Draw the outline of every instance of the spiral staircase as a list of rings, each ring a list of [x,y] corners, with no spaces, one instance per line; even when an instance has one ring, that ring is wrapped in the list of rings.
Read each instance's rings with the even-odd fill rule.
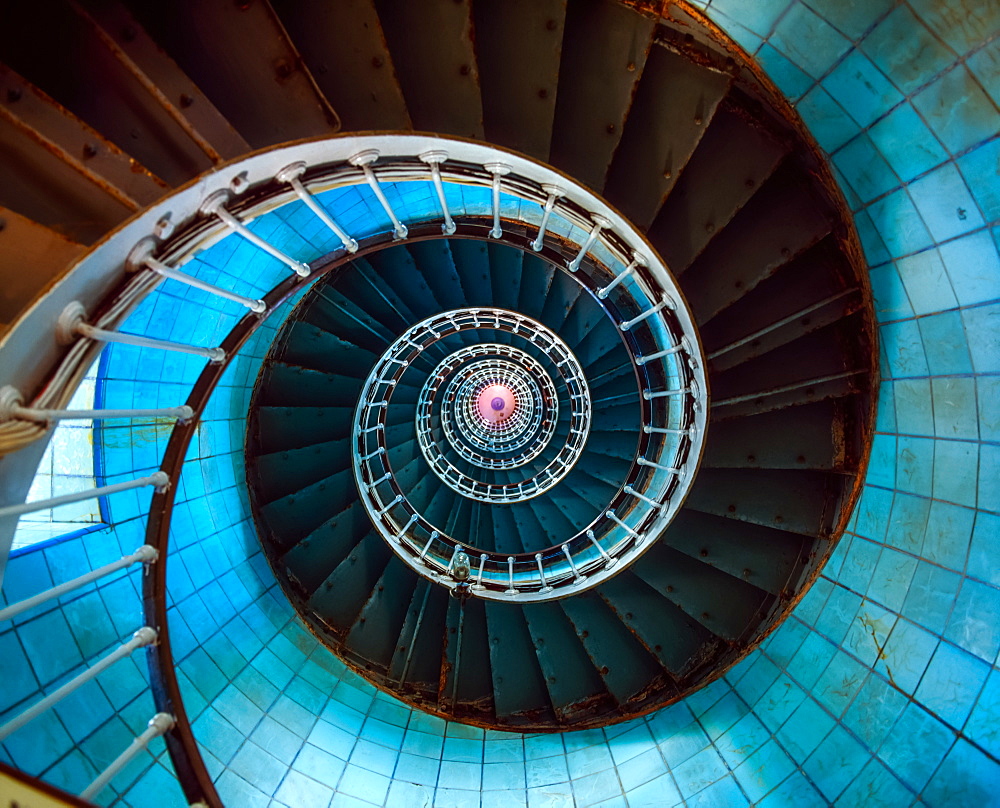
[[[286,596],[315,635],[361,675],[413,706],[469,724],[531,732],[602,726],[649,713],[710,682],[749,651],[787,614],[829,556],[852,510],[868,456],[877,375],[870,293],[849,215],[819,154],[778,95],[741,53],[687,6],[583,0],[569,2],[121,3],[11,4],[0,38],[3,78],[0,201],[24,242],[42,240],[53,275],[25,281],[12,306],[25,314],[5,339],[2,383],[17,389],[4,400],[4,502],[22,503],[49,424],[102,344],[134,331],[127,315],[161,283],[182,283],[226,300],[213,345],[146,344],[207,359],[182,407],[157,414],[178,419],[157,471],[135,483],[155,487],[148,524],[144,601],[153,694],[177,773],[189,801],[219,804],[184,712],[168,639],[166,573],[171,511],[183,460],[215,385],[264,318],[294,301],[262,364],[246,423],[246,477],[260,541]],[[219,278],[211,257],[238,244],[269,261],[264,279]],[[297,238],[271,242],[277,220],[296,221]]]

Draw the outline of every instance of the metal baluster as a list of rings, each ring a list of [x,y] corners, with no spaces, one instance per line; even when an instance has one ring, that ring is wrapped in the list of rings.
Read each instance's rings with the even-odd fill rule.
[[[453,235],[457,229],[449,211],[442,181],[440,169],[440,164],[448,159],[447,152],[439,150],[431,150],[418,155],[419,159],[431,167],[432,179],[438,198],[444,220],[442,227],[443,234],[447,236]]]
[[[624,332],[629,331],[632,327],[654,315],[666,307],[673,308],[672,302],[665,298],[649,309],[632,319],[621,323],[619,327]]]
[[[477,581],[473,588],[482,590],[483,586],[482,582],[484,573],[484,569],[488,556],[486,553],[481,553],[480,558],[480,563],[477,577]]]
[[[308,277],[312,269],[306,264],[287,255],[251,231],[236,217],[225,208],[225,204],[229,201],[230,196],[229,191],[223,189],[212,194],[200,205],[200,212],[205,215],[214,215],[230,229],[257,247],[283,263],[301,277]]]
[[[601,299],[606,299],[609,293],[629,276],[636,272],[637,268],[640,266],[646,267],[648,263],[646,259],[638,253],[633,253],[633,261],[606,286],[598,291],[597,296]]]
[[[682,470],[678,468],[663,465],[646,459],[646,458],[641,457],[636,460],[636,464],[640,465],[655,468],[664,472],[679,476]]]
[[[306,164],[303,160],[289,165],[277,172],[275,176],[278,181],[289,184],[297,195],[324,224],[340,239],[346,250],[350,253],[355,253],[359,248],[358,242],[347,234],[318,202],[312,194],[305,188],[300,179],[306,169]]]
[[[666,507],[666,503],[661,503],[637,491],[630,485],[626,485],[623,489],[625,492],[645,502],[652,507],[662,512]]]
[[[583,245],[577,255],[568,266],[569,271],[574,272],[578,271],[585,256],[599,236],[603,228],[610,226],[611,222],[606,218],[597,214],[592,214],[591,217],[595,224]]]
[[[105,496],[140,487],[154,486],[159,493],[167,489],[170,483],[169,475],[162,471],[157,471],[151,475],[128,481],[59,496],[47,499],[0,508],[0,518],[11,516],[19,516],[23,514],[57,507],[61,505],[87,500],[101,496]]]
[[[432,531],[426,544],[423,549],[419,555],[418,560],[424,563],[424,559],[430,548],[435,539],[437,539],[439,535],[437,530]]]
[[[57,321],[56,332],[58,340],[64,344],[69,344],[78,336],[102,342],[110,342],[172,351],[205,357],[215,364],[225,360],[225,351],[220,347],[207,348],[107,330],[90,325],[85,322],[85,311],[81,303],[74,301],[67,305]]]
[[[553,591],[553,587],[547,584],[546,578],[542,563],[542,557],[541,553],[535,553],[535,559],[542,585],[539,592],[544,593]]]
[[[170,408],[143,409],[58,410],[23,407],[23,398],[17,389],[9,385],[0,388],[0,424],[13,418],[44,423],[65,420],[94,420],[124,418],[174,418],[183,423],[190,420],[195,413],[189,405]]]
[[[667,356],[674,355],[683,351],[690,354],[690,343],[685,335],[678,344],[670,348],[645,356],[637,357],[636,362],[639,366],[647,363]]]
[[[267,307],[262,299],[252,299],[229,291],[171,267],[152,257],[157,241],[150,236],[138,242],[129,255],[126,261],[126,268],[135,271],[146,268],[163,277],[169,278],[212,295],[238,303],[256,313],[263,313]]]
[[[117,773],[121,770],[155,738],[163,735],[174,727],[176,722],[174,717],[166,713],[157,713],[148,723],[146,730],[132,741],[132,742],[80,795],[83,800],[91,801],[107,786]]]
[[[143,545],[132,553],[123,557],[119,560],[108,564],[21,601],[0,610],[0,621],[8,620],[43,603],[79,588],[129,566],[136,563],[150,563],[156,560],[158,556],[157,550],[149,545]]]
[[[638,539],[642,536],[636,531],[627,525],[616,515],[614,510],[608,510],[605,515],[613,521],[634,538]]]
[[[400,222],[388,201],[371,166],[379,158],[379,150],[369,149],[358,153],[349,158],[348,162],[352,165],[361,168],[368,184],[388,216],[393,226],[395,240],[405,239],[408,235],[408,231],[405,225]]]
[[[693,391],[689,388],[679,388],[675,389],[662,391],[651,391],[647,389],[643,391],[643,398],[648,401],[654,399],[688,394]]]
[[[504,592],[507,594],[518,594],[518,590],[514,586],[514,556],[508,556],[507,560],[508,568],[509,588]]]
[[[489,234],[492,238],[501,238],[502,232],[500,214],[500,206],[501,184],[502,177],[510,173],[511,169],[508,165],[497,162],[492,162],[484,165],[485,169],[493,175],[492,191],[493,227]]]
[[[608,568],[615,563],[615,559],[610,556],[596,539],[593,529],[588,529],[585,534],[590,541],[604,559],[606,568]]]
[[[542,184],[542,189],[548,196],[543,208],[543,214],[537,237],[531,245],[533,251],[537,252],[541,251],[548,222],[557,199],[564,195],[564,191],[558,186],[547,184]]]
[[[135,649],[155,643],[158,635],[155,630],[147,626],[136,631],[131,639],[73,678],[7,723],[0,727],[0,742],[17,730],[97,676],[116,662],[132,653]]]
[[[561,549],[565,556],[574,575],[574,583],[578,583],[585,580],[584,576],[579,572],[576,566],[571,553],[570,554],[568,542],[561,545]]]

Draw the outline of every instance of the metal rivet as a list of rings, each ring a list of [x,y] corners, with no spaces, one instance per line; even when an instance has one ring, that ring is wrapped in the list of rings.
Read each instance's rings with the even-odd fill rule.
[[[6,96],[8,102],[13,103],[19,101],[22,97],[22,92],[21,88],[11,88],[7,90]]]

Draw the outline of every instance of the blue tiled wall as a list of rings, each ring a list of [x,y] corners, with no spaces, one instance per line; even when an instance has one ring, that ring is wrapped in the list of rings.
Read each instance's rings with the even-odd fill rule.
[[[647,718],[601,730],[541,736],[486,732],[413,712],[345,669],[296,621],[263,561],[248,516],[242,478],[242,424],[253,379],[278,317],[245,349],[215,396],[184,468],[170,559],[171,631],[190,718],[222,795],[232,806],[529,806],[814,806],[991,805],[1000,800],[1000,627],[1000,525],[997,466],[1000,455],[1000,270],[995,229],[1000,217],[1000,78],[1000,6],[978,0],[700,0],[708,15],[761,61],[831,158],[854,212],[869,263],[881,327],[883,380],[876,440],[864,495],[835,556],[789,620],[729,674],[680,703]],[[26,703],[58,673],[111,647],[139,624],[136,571],[26,619],[0,636],[3,709]],[[89,691],[4,745],[4,758],[76,790],[141,726],[152,710],[139,658],[103,676]],[[142,495],[125,494],[109,503],[117,527],[13,560],[5,597],[12,599],[116,556],[142,543]],[[114,348],[105,385],[107,403],[152,406],[177,403],[201,363],[162,354]],[[215,344],[240,312],[168,282],[142,306],[125,328]],[[256,296],[283,275],[282,266],[231,237],[202,255],[189,270]],[[168,433],[155,427],[111,426],[103,436],[107,478],[129,477],[154,465]],[[102,796],[134,805],[183,803],[176,789],[156,787],[169,779],[169,762],[156,744]],[[334,245],[305,209],[293,205],[253,227],[299,257],[315,257]],[[389,227],[365,193],[351,190],[324,199],[348,230]],[[434,212],[430,186],[390,190],[390,200],[410,217]],[[488,211],[486,196],[449,188],[452,206]],[[216,321],[197,313],[175,315],[182,297],[216,308]],[[33,653],[57,636],[60,658]]]

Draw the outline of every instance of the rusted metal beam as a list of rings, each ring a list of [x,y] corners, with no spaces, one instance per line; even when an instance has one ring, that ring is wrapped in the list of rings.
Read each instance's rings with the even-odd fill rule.
[[[8,330],[28,305],[59,279],[64,271],[84,250],[83,245],[69,239],[59,233],[0,205],[0,337]]]
[[[122,4],[85,1],[74,4],[75,11],[92,27],[94,32],[117,60],[161,106],[163,110],[204,153],[214,163],[238,157],[251,149],[249,145],[195,83],[180,68],[174,60],[159,47],[129,11]]]

